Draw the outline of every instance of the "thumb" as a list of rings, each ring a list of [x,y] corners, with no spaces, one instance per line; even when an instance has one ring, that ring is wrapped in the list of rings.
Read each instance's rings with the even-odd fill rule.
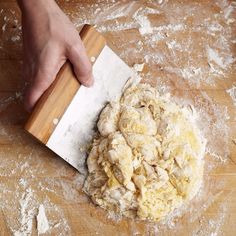
[[[80,38],[79,37],[77,44],[69,48],[68,53],[68,58],[72,64],[74,69],[74,72],[77,78],[83,85],[88,87],[92,86],[93,82],[92,70],[92,66],[89,60],[84,46]]]

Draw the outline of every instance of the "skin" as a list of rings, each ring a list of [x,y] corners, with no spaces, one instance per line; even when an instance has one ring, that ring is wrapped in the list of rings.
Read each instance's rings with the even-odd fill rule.
[[[92,86],[93,82],[92,71],[92,66],[86,54],[86,52],[77,30],[67,16],[61,10],[54,0],[18,0],[18,3],[22,12],[23,47],[24,54],[23,63],[23,73],[24,79],[29,83],[25,94],[24,105],[26,110],[31,111],[33,107],[41,96],[54,80],[62,65],[68,60],[72,63],[75,74],[80,83],[87,87]]]

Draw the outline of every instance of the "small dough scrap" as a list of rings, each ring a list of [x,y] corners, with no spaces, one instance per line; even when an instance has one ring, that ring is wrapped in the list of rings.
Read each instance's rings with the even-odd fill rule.
[[[126,89],[119,101],[107,104],[101,113],[98,123],[99,137],[94,140],[93,146],[87,160],[88,170],[88,176],[84,184],[84,190],[91,198],[93,202],[103,208],[117,213],[127,217],[145,220],[158,221],[163,219],[177,208],[188,202],[197,194],[202,182],[204,161],[203,158],[205,151],[206,140],[202,136],[195,122],[196,114],[193,108],[189,109],[185,107],[181,107],[170,100],[169,96],[160,96],[154,88],[146,84],[140,84]]]

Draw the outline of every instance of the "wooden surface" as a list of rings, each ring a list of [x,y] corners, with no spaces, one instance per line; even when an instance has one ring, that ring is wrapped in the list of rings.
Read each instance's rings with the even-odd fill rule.
[[[73,98],[78,90],[80,86],[79,82],[76,78],[71,64],[68,60],[62,67],[51,86],[47,90],[41,97],[35,106],[31,114],[24,127],[26,131],[30,133],[42,143],[47,144],[48,141],[55,129],[57,124],[70,104]],[[80,33],[80,37],[85,47],[88,57],[90,58],[95,57],[94,63],[104,47],[106,43],[104,37],[99,33],[90,25],[84,25]]]
[[[46,235],[232,235],[236,235],[236,146],[232,140],[236,138],[236,113],[233,101],[227,90],[232,89],[236,79],[235,57],[236,53],[235,38],[236,38],[235,5],[230,1],[213,1],[208,0],[196,1],[164,1],[163,5],[155,1],[87,1],[58,1],[61,7],[78,27],[83,23],[96,24],[98,29],[104,34],[110,46],[131,66],[136,63],[145,63],[144,69],[141,74],[146,82],[157,85],[158,89],[170,92],[179,102],[191,103],[199,110],[201,121],[200,126],[208,141],[208,153],[205,158],[206,162],[203,188],[199,194],[174,221],[155,224],[124,219],[119,221],[109,218],[106,212],[94,206],[81,191],[83,176],[23,131],[23,127],[28,115],[23,109],[22,102],[22,92],[25,86],[21,78],[22,56],[21,50],[22,42],[20,23],[20,13],[14,0],[0,0],[0,7],[0,171],[0,235],[10,235],[19,231],[23,235],[37,235],[36,215],[40,204],[44,206],[50,227]],[[145,16],[156,30],[147,32],[145,25]]]

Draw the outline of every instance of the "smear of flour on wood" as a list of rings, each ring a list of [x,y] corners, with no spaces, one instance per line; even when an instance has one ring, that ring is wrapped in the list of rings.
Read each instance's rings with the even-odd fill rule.
[[[50,226],[49,228],[49,223],[46,215],[44,205],[41,204],[39,207],[38,214],[36,218],[37,220],[37,226],[38,234],[42,234],[46,233],[49,230]]]
[[[5,98],[1,98],[0,101],[0,111],[5,110],[8,106],[14,102],[15,102],[21,97],[22,93],[20,91],[19,93],[17,92],[13,94],[11,94],[13,95]]]
[[[234,106],[236,106],[236,83],[234,83],[232,87],[233,88],[231,88],[227,90],[226,90],[228,94],[229,94],[232,99]]]
[[[62,209],[56,204],[52,203],[47,197],[43,204],[46,207],[47,211],[47,217],[50,221],[49,226],[50,224],[50,232],[52,235],[56,233],[53,232],[60,232],[62,236],[63,235],[71,235],[71,229]]]
[[[138,24],[139,26],[139,31],[141,35],[150,34],[152,34],[154,29],[153,28],[151,25],[151,22],[149,20],[147,15],[150,14],[157,14],[161,13],[157,10],[150,8],[144,7],[139,9],[134,13],[133,18]]]
[[[192,235],[194,236],[198,236],[213,235],[211,236],[223,235],[224,233],[221,228],[222,228],[223,224],[225,223],[229,208],[229,203],[228,199],[230,199],[234,196],[235,192],[234,191],[230,191],[223,199],[223,202],[220,202],[216,215],[209,219],[206,217],[201,217],[199,221],[200,225],[200,227],[199,227],[195,230],[194,231]],[[218,195],[217,193],[216,196],[212,196],[213,199],[215,199],[224,192],[220,191]],[[209,206],[205,206],[206,209],[204,210],[207,210]],[[210,205],[212,205],[212,202],[210,202]]]
[[[36,196],[34,195],[34,191],[30,188],[26,188],[25,192],[22,196],[19,202],[20,206],[19,210],[20,212],[19,222],[18,222],[13,226],[12,224],[9,226],[14,236],[26,236],[31,235],[33,228],[35,218],[36,220],[36,226],[38,234],[43,234],[50,230],[51,233],[58,232],[53,230],[60,230],[60,232],[66,234],[70,233],[70,228],[62,210],[56,205],[49,201],[47,196],[42,205],[39,203]],[[24,187],[27,185],[31,185],[29,180],[24,179],[20,178],[20,184]],[[47,216],[45,210],[45,206],[47,210]],[[50,217],[50,221],[48,220],[48,216]],[[15,194],[18,196],[20,193]]]
[[[213,159],[225,162],[228,160],[229,152],[228,144],[229,136],[230,131],[227,122],[229,119],[228,110],[227,106],[221,106],[216,104],[213,99],[210,98],[206,92],[202,92],[200,96],[195,96],[195,107],[199,114],[199,120],[198,124],[208,141],[206,149],[206,152],[210,154],[213,158]]]
[[[112,20],[126,16],[132,12],[134,7],[136,3],[135,2],[131,2],[129,3],[117,3],[111,6],[106,6],[96,8],[95,12],[94,10],[95,17],[95,21],[98,23],[103,21]]]
[[[28,235],[31,233],[33,224],[33,220],[35,215],[35,208],[33,204],[34,200],[33,199],[33,192],[31,188],[30,188],[26,190],[22,197],[19,201],[20,207],[20,213],[19,222],[20,226],[18,230],[14,231],[13,232],[14,236],[19,236]]]
[[[2,32],[3,33],[2,38],[5,40],[1,40],[0,45],[3,44],[4,44],[5,41],[9,41],[10,40],[15,43],[19,43],[20,42],[22,38],[21,25],[18,19],[17,18],[16,12],[10,9],[1,9],[0,18],[1,16],[3,25],[1,26]],[[2,45],[1,48],[3,48]],[[8,30],[9,29],[11,30]]]
[[[210,62],[213,62],[217,64],[217,65],[223,69],[225,69],[235,61],[235,59],[230,56],[228,56],[225,58],[221,57],[217,51],[212,49],[211,47],[207,46],[207,56],[210,64]]]

